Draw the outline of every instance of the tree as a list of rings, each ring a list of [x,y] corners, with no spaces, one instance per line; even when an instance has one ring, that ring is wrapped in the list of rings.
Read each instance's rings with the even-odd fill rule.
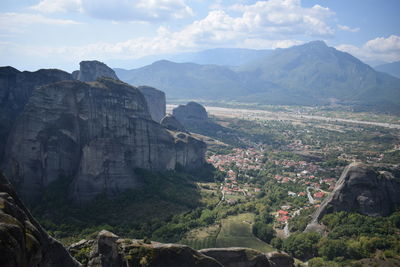
[[[274,236],[275,236],[275,232],[271,224],[265,224],[261,222],[256,222],[253,226],[253,234],[262,240],[268,243],[269,243]]]

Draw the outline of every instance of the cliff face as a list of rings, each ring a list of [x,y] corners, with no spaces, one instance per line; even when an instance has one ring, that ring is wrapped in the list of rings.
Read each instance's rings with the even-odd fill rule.
[[[114,71],[105,64],[101,62],[97,61],[83,61],[81,62],[80,63],[80,70],[72,73],[72,76],[76,79],[83,82],[96,81],[97,79],[102,77],[107,78],[111,78],[117,80],[119,80],[117,76]]]
[[[24,198],[35,200],[39,196],[47,185],[57,179],[72,179],[72,195],[76,201],[85,202],[90,200],[99,193],[105,193],[110,196],[114,196],[124,189],[138,187],[141,183],[141,178],[136,175],[134,169],[138,167],[153,170],[174,169],[177,163],[188,169],[197,167],[204,162],[205,144],[195,138],[178,136],[152,120],[143,96],[138,89],[121,82],[111,79],[102,78],[95,82],[85,83],[78,81],[65,81],[44,86],[35,90],[24,111],[16,122],[7,144],[6,151],[7,157],[4,161],[2,167],[7,175],[13,178],[13,182]]]
[[[0,161],[1,161],[8,135],[13,123],[17,117],[22,111],[34,89],[42,85],[64,80],[71,80],[72,76],[66,72],[54,69],[44,69],[33,72],[29,72],[27,71],[21,72],[11,67],[0,67]]]
[[[387,216],[394,212],[396,207],[400,206],[400,177],[396,177],[394,173],[388,172],[378,172],[371,167],[360,163],[353,163],[346,167],[336,185],[334,190],[323,202],[318,210],[314,213],[312,222],[316,223],[326,214],[339,211],[355,212],[369,216]]]
[[[166,114],[166,100],[165,93],[159,90],[152,87],[146,86],[139,86],[138,88],[140,92],[144,95],[146,101],[149,108],[150,113],[153,120],[159,123],[163,119]]]
[[[57,267],[59,266],[72,267],[82,266],[72,258],[64,247],[60,243],[49,236],[41,227],[38,222],[34,219],[16,194],[11,185],[4,176],[0,172],[0,256],[0,266],[9,267],[30,267],[34,266],[49,267]]]

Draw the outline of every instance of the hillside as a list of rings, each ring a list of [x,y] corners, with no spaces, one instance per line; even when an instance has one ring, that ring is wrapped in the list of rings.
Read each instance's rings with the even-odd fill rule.
[[[236,73],[227,67],[212,65],[202,65],[191,63],[176,63],[166,60],[162,60],[138,69],[130,70],[128,75],[117,69],[117,75],[123,80],[133,85],[146,85],[158,88],[165,92],[169,98],[186,98],[190,97],[201,98],[205,97],[210,99],[215,98],[227,97],[232,94],[237,96],[243,89]]]

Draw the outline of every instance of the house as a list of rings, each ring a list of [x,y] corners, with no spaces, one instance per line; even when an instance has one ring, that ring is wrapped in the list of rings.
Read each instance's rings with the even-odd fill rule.
[[[276,220],[280,222],[285,222],[289,220],[291,218],[288,216],[283,216],[279,218]]]
[[[320,199],[324,197],[325,195],[325,193],[323,192],[317,192],[313,194],[314,198]]]
[[[287,211],[282,210],[278,210],[278,215],[281,216],[285,216],[289,214]]]

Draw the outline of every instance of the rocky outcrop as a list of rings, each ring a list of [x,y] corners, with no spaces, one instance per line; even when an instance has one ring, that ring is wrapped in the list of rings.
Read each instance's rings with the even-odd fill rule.
[[[79,258],[84,265],[90,267],[151,266],[162,267],[197,266],[206,267],[210,266],[241,267],[294,267],[294,262],[293,258],[284,253],[279,252],[275,252],[264,254],[253,249],[245,248],[213,248],[197,251],[185,245],[171,244],[164,244],[147,240],[123,239],[110,232],[103,230],[98,235],[95,240],[83,240],[70,246],[69,250],[72,254]]]
[[[182,124],[172,115],[168,114],[168,115],[164,117],[161,121],[161,125],[165,127],[170,130],[175,131],[187,132],[186,131],[186,130]]]
[[[313,214],[312,223],[308,226],[308,230],[315,229],[315,224],[326,214],[339,211],[354,212],[369,216],[387,216],[394,212],[396,207],[400,206],[400,178],[398,172],[378,171],[371,166],[360,163],[353,163],[345,168],[340,178],[337,182],[334,190],[323,202],[318,210]]]
[[[127,239],[123,239],[108,231],[102,230],[94,240],[83,240],[70,246],[69,250],[71,254],[77,257],[86,266],[91,267],[150,266],[163,267],[196,266],[206,267],[210,266],[229,267],[294,267],[294,259],[285,253],[279,252],[274,252],[265,254],[250,248],[210,248],[197,251],[185,245],[171,244],[164,244],[147,240]]]
[[[109,78],[117,80],[119,80],[113,69],[110,68],[105,64],[101,62],[95,60],[93,61],[84,61],[80,62],[80,69],[79,71],[75,71],[71,74],[74,78],[74,79],[85,82],[91,81],[95,81],[99,78],[103,77],[105,78]]]
[[[205,255],[215,259],[219,262],[226,267],[270,267],[271,265],[266,255],[256,250],[247,248],[238,248],[213,248],[200,250],[199,252]]]
[[[138,88],[140,92],[144,95],[146,101],[152,118],[155,121],[159,123],[163,119],[166,114],[166,98],[165,93],[155,88],[147,86],[139,86]]]
[[[177,118],[178,120],[184,124],[189,121],[205,121],[208,119],[208,115],[206,110],[202,105],[195,102],[190,102],[185,105],[180,105],[177,107],[173,109],[173,116]]]
[[[267,253],[267,257],[269,260],[272,267],[292,267],[296,266],[293,264],[295,263],[294,258],[283,252],[278,252],[277,251],[273,252]]]
[[[26,71],[22,72],[12,67],[0,67],[0,162],[3,155],[5,144],[13,123],[18,116],[22,111],[34,89],[42,85],[64,80],[71,80],[72,76],[68,73],[57,69],[43,69],[33,72]]]
[[[9,267],[31,267],[35,266],[46,267],[57,267],[61,266],[70,267],[77,267],[81,265],[71,257],[67,250],[57,241],[49,236],[32,216],[16,194],[11,185],[4,176],[0,172],[0,256],[0,266]]]
[[[104,230],[100,232],[95,240],[84,240],[72,245],[69,249],[72,254],[77,256],[79,255],[82,262],[87,263],[87,267],[128,267],[139,266],[174,267],[198,266],[205,267],[221,267],[222,265],[215,260],[200,253],[184,245],[170,244],[164,244],[156,242],[146,241],[131,239],[122,239],[110,232]]]
[[[205,144],[195,138],[168,130],[152,120],[143,96],[137,88],[113,79],[102,78],[95,82],[85,83],[78,81],[65,81],[44,86],[35,90],[24,111],[16,122],[7,144],[7,157],[2,166],[6,174],[13,178],[12,182],[23,197],[32,200],[37,199],[48,185],[58,179],[73,179],[71,187],[73,198],[79,202],[87,202],[101,192],[113,197],[123,190],[140,186],[143,179],[136,174],[135,168],[142,168],[152,170],[162,170],[173,169],[178,165],[188,169],[196,168],[204,162]]]

